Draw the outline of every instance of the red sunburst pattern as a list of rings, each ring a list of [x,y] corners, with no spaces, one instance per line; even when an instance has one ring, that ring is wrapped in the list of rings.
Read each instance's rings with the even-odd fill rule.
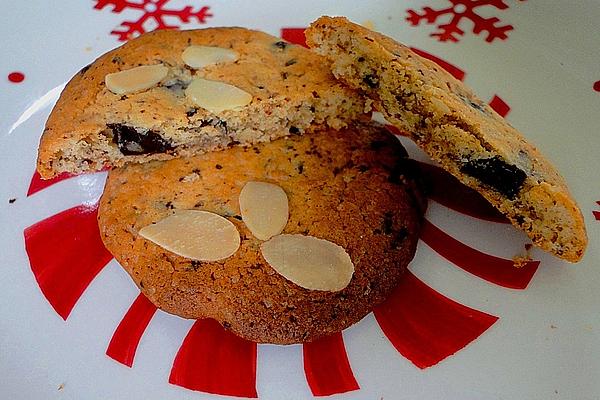
[[[217,322],[211,319],[197,320],[188,333],[175,358],[169,379],[170,383],[194,390],[216,394],[253,398],[257,398],[256,383],[256,365],[257,345],[241,338],[226,330]]]
[[[384,333],[397,350],[419,368],[430,367],[458,351],[474,340],[499,318],[462,305],[442,295],[426,285],[412,274],[407,272],[391,297],[373,312]],[[33,225],[24,231],[25,243],[33,274],[42,292],[56,312],[65,320],[89,284],[112,257],[102,244],[96,220],[97,204],[69,209]],[[175,357],[169,378],[170,383],[194,390],[230,396],[256,397],[256,363],[257,345],[233,335],[214,320],[198,320],[192,326]],[[510,288],[525,289],[540,263],[533,260],[520,269],[513,268],[512,261],[486,254],[467,246],[426,221],[421,239],[440,255],[461,268],[487,281]],[[304,369],[309,386],[314,396],[325,396],[360,389],[347,358],[342,333],[303,345]],[[437,167],[422,164],[426,180],[431,183],[433,199],[445,206],[467,215],[494,222],[508,222],[475,192],[457,183],[455,179]],[[139,342],[157,310],[141,293],[135,300],[116,329],[106,352],[108,356],[127,366],[132,367]],[[31,181],[28,196],[73,176],[66,173],[44,182],[36,172]],[[432,60],[461,80],[465,77],[464,71],[424,51],[414,49],[419,54]],[[281,33],[283,39],[305,46],[303,28],[284,28]],[[506,115],[511,108],[501,99],[495,95],[490,104],[500,115]],[[594,214],[598,220],[600,216],[595,210]]]
[[[539,265],[540,261],[527,261],[523,267],[516,268],[513,260],[504,259],[481,252],[466,245],[455,239],[438,228],[429,221],[425,220],[421,232],[421,240],[443,257],[462,269],[487,281],[505,287],[515,289],[525,289],[533,277]]]
[[[303,345],[304,368],[307,381],[314,396],[324,396],[358,390],[359,386],[355,378],[348,360],[343,339],[341,332],[329,336]]]
[[[398,351],[415,365],[421,369],[433,366],[466,346],[478,337],[497,321],[497,317],[467,307],[447,298],[426,285],[411,273],[406,272],[399,285],[388,299],[373,311],[378,323],[389,340]]]
[[[140,293],[135,300],[123,318],[114,332],[106,352],[107,355],[117,361],[129,367],[133,365],[135,354],[140,340],[147,327],[158,308],[148,300],[144,295]]]
[[[102,243],[97,222],[97,204],[90,206],[80,206],[69,209],[37,223],[24,230],[25,245],[33,274],[43,294],[57,313],[66,320],[77,301],[94,278],[112,258]]]

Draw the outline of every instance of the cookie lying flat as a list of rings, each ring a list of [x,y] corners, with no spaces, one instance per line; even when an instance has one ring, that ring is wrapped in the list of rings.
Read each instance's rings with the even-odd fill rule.
[[[48,178],[63,172],[77,172],[102,169],[105,165],[118,166],[130,161],[136,162],[185,156],[238,144],[251,144],[310,130],[315,125],[324,124],[337,129],[362,116],[365,100],[335,80],[326,66],[326,59],[300,46],[293,45],[265,33],[239,28],[212,28],[189,31],[163,30],[145,34],[102,56],[89,66],[82,69],[67,85],[49,118],[41,140],[38,159],[38,170],[43,178]]]
[[[99,209],[99,226],[104,243],[148,298],[163,310],[187,318],[213,318],[237,334],[253,341],[285,344],[307,341],[344,329],[359,320],[387,297],[414,255],[422,217],[426,205],[425,200],[412,178],[412,166],[398,140],[380,126],[365,126],[339,131],[331,130],[286,138],[248,148],[238,147],[188,158],[132,164],[110,171]],[[261,252],[262,241],[254,236],[242,220],[238,196],[248,181],[268,182],[283,188],[289,201],[289,219],[282,234],[303,234],[326,240],[344,248],[354,264],[354,273],[348,286],[338,291],[307,290],[286,279],[267,263]],[[224,216],[236,226],[241,238],[240,248],[232,256],[221,261],[199,262],[174,254],[140,236],[139,230],[175,213],[179,210],[204,210]]]
[[[331,60],[334,75],[354,88],[358,88],[368,95],[390,123],[409,133],[420,147],[463,183],[477,190],[492,204],[508,217],[515,226],[525,231],[535,244],[557,256],[573,262],[581,258],[588,243],[583,218],[563,179],[549,161],[515,129],[463,84],[435,64],[419,56],[403,45],[387,37],[341,18],[320,17],[306,32],[307,44]]]

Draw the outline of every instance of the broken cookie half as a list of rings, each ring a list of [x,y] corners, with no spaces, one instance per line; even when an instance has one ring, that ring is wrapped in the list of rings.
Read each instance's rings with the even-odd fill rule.
[[[128,162],[142,162],[188,156],[238,145],[249,145],[292,134],[300,134],[322,124],[338,130],[364,117],[365,99],[355,91],[338,82],[324,65],[328,61],[316,53],[261,32],[238,28],[210,28],[185,31],[163,30],[145,34],[102,56],[79,72],[67,85],[48,119],[40,144],[38,158],[38,171],[43,178],[50,178],[64,172],[77,173],[102,169],[107,166],[121,166]]]
[[[336,77],[353,88],[360,90],[373,100],[376,108],[392,124],[411,135],[412,139],[433,159],[463,183],[477,190],[492,204],[508,217],[513,224],[527,233],[533,243],[559,257],[574,262],[580,260],[587,244],[587,236],[582,215],[565,182],[551,163],[515,129],[463,84],[434,63],[419,56],[403,45],[390,38],[353,23],[342,17],[320,17],[306,32],[308,45],[331,61],[332,71]]]

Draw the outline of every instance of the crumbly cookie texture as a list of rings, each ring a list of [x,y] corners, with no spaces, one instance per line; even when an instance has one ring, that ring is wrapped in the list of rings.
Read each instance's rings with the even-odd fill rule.
[[[417,184],[412,163],[397,139],[380,126],[360,125],[354,128],[339,131],[329,130],[284,138],[250,147],[237,147],[187,158],[127,165],[110,171],[99,209],[99,227],[104,243],[146,296],[162,310],[187,318],[213,318],[235,333],[252,341],[285,344],[309,341],[341,330],[358,321],[389,295],[414,255],[426,200]],[[255,237],[242,220],[238,196],[245,184],[250,181],[269,182],[283,188],[289,200],[289,219],[282,234],[300,234],[327,240],[343,248],[351,258],[355,268],[350,283],[340,291],[309,290],[295,284],[275,271],[261,255],[261,246],[265,242]],[[237,227],[241,238],[239,250],[229,258],[214,262],[198,262],[172,253],[140,236],[139,230],[176,212],[177,210],[207,210],[225,217]]]
[[[587,237],[582,215],[563,179],[548,160],[514,128],[463,84],[434,63],[419,56],[403,45],[390,38],[353,23],[342,17],[320,17],[306,32],[308,46],[330,59],[335,76],[352,87],[361,90],[374,101],[375,107],[395,126],[409,133],[420,147],[463,183],[477,190],[492,204],[505,214],[515,226],[526,232],[535,245],[573,263],[581,259],[587,244]]]
[[[75,173],[101,169],[106,166],[121,166],[127,162],[141,162],[187,156],[239,144],[246,145],[267,141],[289,134],[300,134],[321,124],[337,129],[344,127],[350,122],[365,117],[365,98],[335,80],[328,67],[326,59],[309,50],[261,32],[238,28],[211,28],[199,30],[161,30],[145,34],[102,56],[79,72],[66,86],[48,120],[40,142],[37,169],[43,178],[50,178],[62,172]],[[251,102],[241,107],[211,112],[199,106],[186,94],[186,90],[195,77],[232,86],[251,95]],[[194,68],[186,64],[182,55],[191,46],[207,46],[233,50],[235,57],[212,57],[218,62]],[[154,79],[162,69],[157,69],[152,76],[138,76],[149,72],[134,70],[131,74],[109,76],[109,89],[104,82],[107,75],[148,65],[161,65],[168,68],[168,75],[147,89],[147,79]],[[141,88],[133,93],[115,94],[133,88]],[[127,83],[128,76],[144,82]]]

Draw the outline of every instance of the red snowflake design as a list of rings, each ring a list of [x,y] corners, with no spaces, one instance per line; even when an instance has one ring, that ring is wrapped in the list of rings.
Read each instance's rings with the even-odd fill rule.
[[[197,11],[193,11],[193,6],[186,6],[181,9],[168,9],[164,6],[171,0],[138,0],[137,2],[129,0],[96,0],[94,8],[100,10],[108,6],[112,6],[112,12],[119,13],[126,9],[140,10],[142,14],[136,21],[125,21],[121,23],[120,27],[110,32],[117,36],[119,41],[126,41],[132,38],[136,37],[149,30],[156,29],[176,29],[180,27],[176,25],[171,25],[167,23],[165,17],[174,17],[183,23],[190,23],[193,17],[199,23],[206,23],[206,19],[213,16],[209,11],[209,6],[203,6]],[[150,26],[153,22],[155,26]]]
[[[376,320],[385,335],[396,350],[420,369],[431,367],[464,348],[490,328],[500,318],[461,304],[441,294],[407,271],[396,289],[387,300],[373,311]],[[89,285],[113,257],[103,245],[97,223],[98,204],[88,204],[71,208],[28,227],[24,232],[25,245],[33,275],[42,293],[56,313],[66,320]],[[212,319],[196,320],[182,342],[173,362],[169,376],[165,378],[169,383],[201,392],[250,398],[256,398],[257,344],[235,336]],[[421,235],[421,240],[441,257],[476,277],[502,287],[523,290],[529,285],[539,265],[539,261],[529,261],[519,269],[512,268],[513,261],[484,253],[461,242],[426,220]],[[303,345],[303,365],[307,383],[314,396],[326,396],[360,389],[348,358],[342,334],[338,333]],[[444,206],[485,221],[509,222],[474,191],[458,183],[456,179],[438,167],[422,164],[423,176],[434,189],[430,198]],[[151,328],[153,316],[160,311],[140,292],[114,331],[105,355],[128,367],[133,366],[138,345],[145,332]],[[36,172],[31,181],[27,196],[40,195],[47,187],[74,176],[67,173],[48,181],[42,181]],[[421,50],[415,49],[421,55],[438,63],[459,79],[464,79],[466,73],[457,67]],[[283,39],[303,44],[303,38],[298,27],[282,30]],[[497,95],[489,104],[504,116],[511,108]]]
[[[412,26],[418,26],[423,20],[428,24],[438,23],[437,28],[440,30],[429,35],[433,37],[437,37],[440,42],[458,42],[459,38],[465,33],[458,25],[465,19],[470,20],[473,24],[473,32],[478,35],[483,32],[487,32],[486,42],[492,42],[494,39],[507,40],[507,32],[513,29],[513,25],[497,25],[501,21],[497,17],[485,18],[476,13],[476,9],[480,7],[489,6],[502,10],[507,9],[509,6],[502,0],[448,0],[451,4],[449,7],[436,10],[429,7],[423,7],[421,13],[409,9],[406,19]],[[449,23],[440,23],[439,24],[438,18],[446,15],[451,16]]]

